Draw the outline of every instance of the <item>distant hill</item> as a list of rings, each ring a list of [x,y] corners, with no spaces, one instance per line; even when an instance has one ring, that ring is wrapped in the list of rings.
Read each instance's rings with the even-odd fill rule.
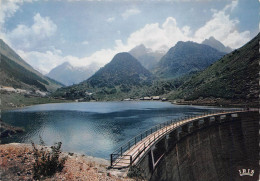
[[[62,86],[63,85],[51,79],[44,76],[40,73],[34,69],[28,64],[14,51],[2,40],[0,38],[0,55],[1,59],[0,66],[1,64],[0,75],[0,85],[3,86],[7,86],[11,87],[24,89],[29,90],[36,90],[47,91],[51,92]]]
[[[119,53],[107,64],[88,79],[84,81],[79,84],[60,89],[52,95],[72,99],[86,98],[84,99],[108,100],[115,99],[124,98],[131,95],[136,96],[140,94],[148,87],[152,84],[153,76],[148,70],[144,68],[138,60],[128,53],[124,52],[125,53]],[[144,89],[141,91],[139,90]]]
[[[255,105],[259,106],[259,59],[259,42],[260,34],[259,34],[249,42],[242,47],[226,55],[205,70],[195,75],[183,84],[178,90],[173,92],[169,97],[173,99],[180,98],[184,98],[187,100],[193,100],[203,98],[207,98],[211,97],[216,98],[223,98],[234,102],[236,101]]]
[[[227,47],[223,45],[220,41],[216,40],[215,38],[211,36],[209,39],[205,39],[201,44],[204,44],[212,47],[213,48],[217,49],[218,51],[226,53],[230,53],[232,50],[231,48],[227,46]]]
[[[80,83],[81,82],[87,79],[95,73],[98,69],[98,67],[94,65],[91,65],[87,67],[76,67],[72,66],[69,62],[62,63],[64,64],[59,65],[51,70],[46,76],[58,81],[62,83],[67,86]]]
[[[193,42],[189,42],[191,41],[185,42],[179,41],[176,45],[169,50],[161,59],[157,65],[153,72],[159,77],[162,78],[167,79],[176,78],[189,73],[203,70],[222,57],[225,53],[219,51],[207,45],[200,44]]]
[[[128,52],[137,59],[146,69],[150,70],[154,68],[157,63],[158,63],[161,58],[165,53],[164,52],[156,51],[151,51],[153,50],[146,48],[142,43],[141,45],[137,46]]]
[[[94,87],[97,87],[112,86],[124,84],[129,85],[142,85],[151,82],[152,74],[139,63],[133,56],[128,53],[118,53],[112,60],[111,62],[106,65],[98,71],[91,77],[85,82],[87,82]]]

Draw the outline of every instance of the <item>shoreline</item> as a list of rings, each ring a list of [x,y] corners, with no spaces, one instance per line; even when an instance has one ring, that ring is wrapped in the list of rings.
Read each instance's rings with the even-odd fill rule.
[[[252,102],[248,102],[245,100],[230,100],[219,98],[207,98],[203,99],[199,99],[186,101],[185,100],[173,101],[171,102],[177,105],[189,105],[206,106],[213,106],[227,108],[239,108],[254,107],[258,107],[258,103]]]
[[[48,104],[52,104],[69,103],[96,103],[115,102],[134,102],[132,101],[139,102],[168,102],[172,104],[178,105],[182,105],[201,106],[212,106],[222,108],[220,107],[227,108],[237,108],[246,107],[246,104],[240,103],[233,103],[230,101],[225,101],[225,103],[220,104],[219,102],[211,103],[210,103],[203,101],[200,102],[200,100],[186,101],[167,100],[166,101],[158,100],[133,100],[129,101],[119,100],[113,100],[95,101],[85,101],[79,102],[71,100],[63,100],[60,102],[61,101],[54,102],[50,102],[38,103],[27,105],[20,106],[16,107],[5,107],[0,109],[3,111],[9,111],[13,110],[20,109],[32,106]]]
[[[126,174],[128,170],[124,170],[124,171],[108,169],[109,165],[109,161],[102,158],[95,157],[82,155],[77,153],[64,152],[62,151],[60,157],[67,157],[63,170],[60,172],[55,173],[54,177],[43,179],[48,181],[55,180],[96,180],[119,181],[133,181],[133,179],[128,178]],[[33,166],[34,160],[33,153],[33,149],[31,144],[19,143],[11,143],[7,144],[0,144],[0,166],[1,179],[6,180],[33,180]],[[47,146],[43,146],[44,148],[48,150],[51,148]],[[42,146],[36,145],[40,149]]]

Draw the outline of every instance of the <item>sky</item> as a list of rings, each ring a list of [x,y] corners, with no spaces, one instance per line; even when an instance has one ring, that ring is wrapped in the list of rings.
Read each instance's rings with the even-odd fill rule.
[[[47,73],[55,67],[65,62],[69,62],[75,66],[89,66],[95,64],[99,66],[103,66],[111,60],[115,54],[122,52],[126,52],[141,44],[155,51],[161,51],[165,52],[179,41],[192,41],[200,43],[211,36],[222,42],[224,45],[235,49],[240,47],[256,36],[259,31],[259,0],[0,0],[0,37],[10,46],[26,61],[36,69],[43,73]]]

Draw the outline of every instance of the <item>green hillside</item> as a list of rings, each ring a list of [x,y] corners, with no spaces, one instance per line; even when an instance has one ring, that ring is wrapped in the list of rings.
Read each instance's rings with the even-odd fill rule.
[[[62,86],[61,84],[51,79],[44,76],[40,73],[35,70],[28,64],[17,54],[2,40],[0,40],[0,56],[1,60],[0,65],[1,65],[0,74],[0,85],[3,86],[7,86],[11,87],[24,89],[29,90],[36,90],[47,91],[51,92]]]
[[[200,44],[193,42],[187,41],[189,42],[184,42],[180,41],[173,47],[162,57],[157,66],[153,71],[158,77],[166,79],[176,78],[189,73],[203,70],[213,63],[217,60],[221,58],[225,53],[220,52],[213,48],[207,45]]]
[[[259,33],[255,38],[242,47],[226,55],[205,70],[193,76],[182,85],[177,91],[173,91],[169,94],[169,98],[174,99],[178,98],[188,100],[193,100],[207,98],[222,98],[228,100],[232,102],[242,102],[250,104],[258,105],[259,85],[259,37]]]
[[[153,75],[138,62],[133,56],[128,53],[118,53],[110,62],[94,74],[93,76],[79,84],[59,89],[52,95],[56,96],[71,99],[81,99],[88,100],[92,99],[99,100],[116,100],[131,97],[137,97],[146,95],[149,91],[149,87],[152,85]]]
[[[124,84],[125,85],[142,85],[151,83],[152,78],[152,74],[139,63],[133,56],[128,53],[118,53],[112,60],[111,62],[106,65],[98,71],[91,77],[85,82],[89,83],[91,86],[96,87],[106,87],[120,85]]]

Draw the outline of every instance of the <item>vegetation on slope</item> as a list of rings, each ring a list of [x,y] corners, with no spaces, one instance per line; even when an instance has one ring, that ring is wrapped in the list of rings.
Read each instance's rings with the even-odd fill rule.
[[[206,68],[217,60],[222,57],[225,53],[217,51],[217,50],[207,45],[200,44],[193,42],[182,42],[180,41],[173,47],[167,52],[167,54],[162,57],[154,71],[154,72],[158,77],[167,79],[176,78],[189,73],[191,72],[204,70]]]
[[[106,65],[98,71],[91,77],[86,81],[85,82],[89,84],[93,87],[111,87],[121,85],[137,86],[146,85],[150,84],[152,80],[152,74],[146,69],[132,56],[128,53],[120,53],[116,55],[115,56],[111,62]]]
[[[0,74],[0,85],[3,86],[8,86],[16,88],[20,88],[30,90],[35,90],[48,91],[52,92],[63,85],[59,83],[58,82],[44,76],[40,73],[35,70],[28,64],[17,54],[6,44],[5,44],[3,40],[0,39],[0,56],[1,60],[0,65],[1,65]]]
[[[169,96],[170,99],[183,98],[186,100],[193,100],[201,98],[211,97],[216,98],[221,98],[228,99],[234,101],[253,103],[256,105],[258,104],[259,86],[258,82],[259,78],[259,43],[259,34],[248,43],[242,47],[226,55],[215,63],[209,67],[205,70],[193,76],[180,87],[177,91],[173,91]]]
[[[146,69],[132,56],[128,53],[119,53],[113,58],[111,62],[106,65],[98,71],[91,77],[87,80],[79,84],[59,89],[52,95],[55,96],[71,99],[76,99],[93,100],[91,99],[100,100],[115,100],[132,97],[141,97],[147,95],[152,84],[153,76],[150,72]]]

